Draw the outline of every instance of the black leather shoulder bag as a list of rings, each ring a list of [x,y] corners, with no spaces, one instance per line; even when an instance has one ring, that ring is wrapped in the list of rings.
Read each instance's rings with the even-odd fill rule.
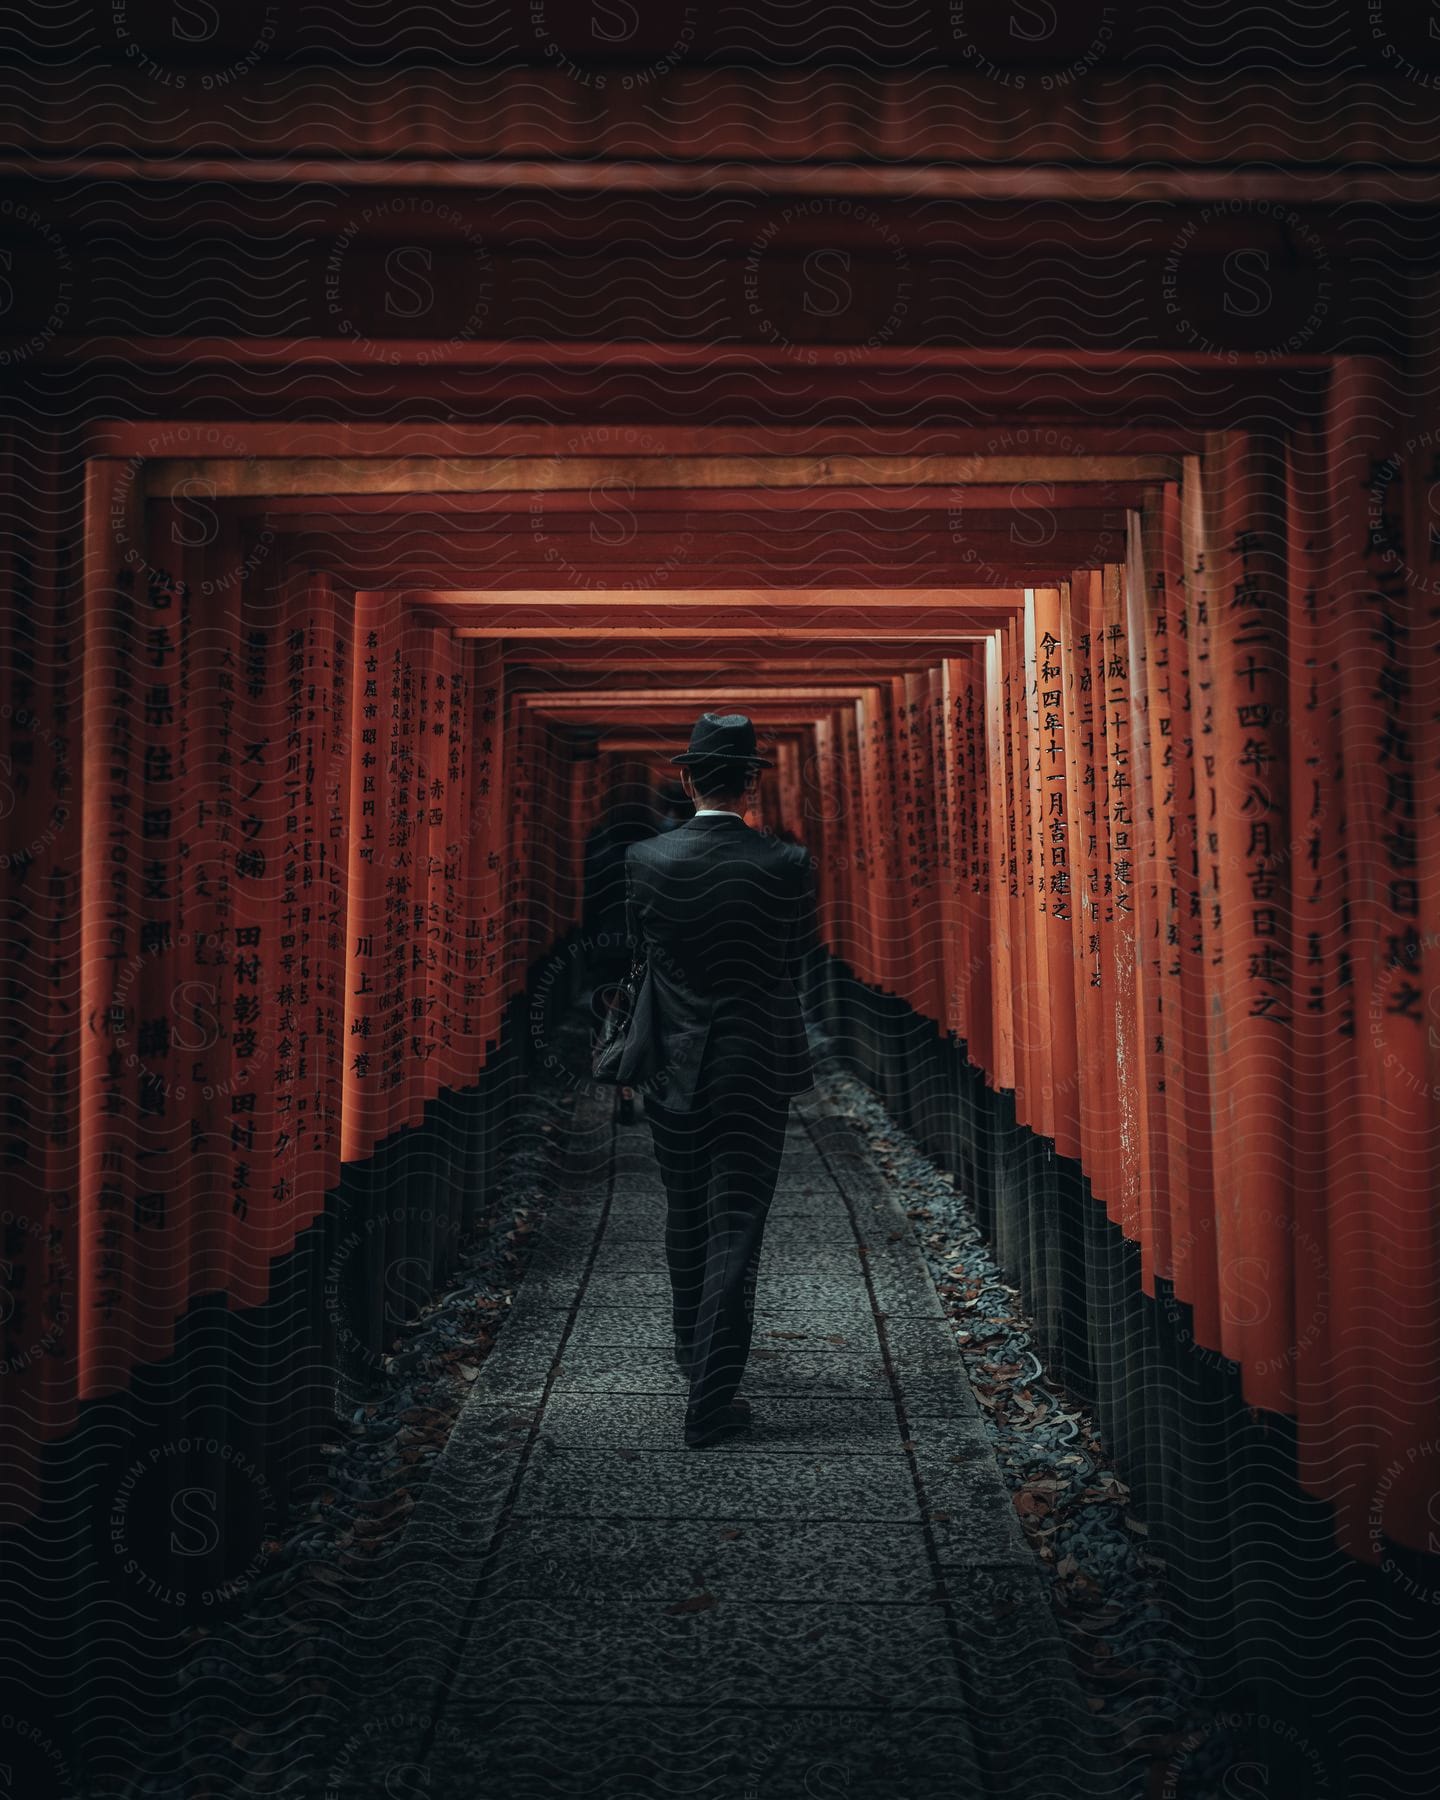
[[[611,993],[611,998],[592,1049],[592,1075],[598,1082],[613,1085],[640,1085],[651,1071],[647,1066],[653,1053],[652,1004],[648,959],[637,956],[626,976]]]

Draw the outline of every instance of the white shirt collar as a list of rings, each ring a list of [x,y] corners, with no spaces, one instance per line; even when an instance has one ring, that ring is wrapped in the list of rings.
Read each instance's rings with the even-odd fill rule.
[[[706,816],[730,816],[744,819],[742,814],[734,812],[730,809],[714,808],[697,808],[693,816],[697,817]]]

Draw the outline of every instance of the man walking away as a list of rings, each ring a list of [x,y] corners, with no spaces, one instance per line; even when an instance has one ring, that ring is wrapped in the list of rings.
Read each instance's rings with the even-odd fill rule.
[[[667,1196],[666,1253],[672,1288],[675,1355],[690,1381],[684,1440],[691,1447],[709,1446],[749,1424],[749,1404],[736,1398],[751,1344],[756,1277],[764,1229],[779,1172],[790,1098],[812,1085],[812,1069],[794,976],[812,936],[813,883],[808,852],[750,828],[743,815],[759,769],[774,765],[758,755],[753,724],[742,714],[705,714],[695,725],[687,752],[675,759],[696,815],[676,829],[631,847],[625,861],[631,930],[648,952],[660,1038],[658,1097],[647,1099],[646,1112]]]

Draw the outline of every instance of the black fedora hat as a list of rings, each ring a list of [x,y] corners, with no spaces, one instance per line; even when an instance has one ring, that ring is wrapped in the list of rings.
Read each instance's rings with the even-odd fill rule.
[[[750,719],[742,714],[721,715],[705,712],[694,725],[687,751],[671,759],[673,764],[685,766],[701,763],[734,762],[762,768],[774,767],[774,762],[759,755],[754,727]]]

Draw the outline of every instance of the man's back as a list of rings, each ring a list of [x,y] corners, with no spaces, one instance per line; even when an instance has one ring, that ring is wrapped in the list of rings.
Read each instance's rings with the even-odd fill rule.
[[[740,1071],[777,1084],[777,1091],[794,1094],[810,1084],[811,1070],[793,974],[809,941],[812,888],[808,852],[750,829],[737,813],[702,813],[676,830],[633,846],[625,859],[633,928],[647,945],[662,1038],[660,1060],[671,1072],[664,1096],[666,1106],[690,1106],[701,1087]]]

